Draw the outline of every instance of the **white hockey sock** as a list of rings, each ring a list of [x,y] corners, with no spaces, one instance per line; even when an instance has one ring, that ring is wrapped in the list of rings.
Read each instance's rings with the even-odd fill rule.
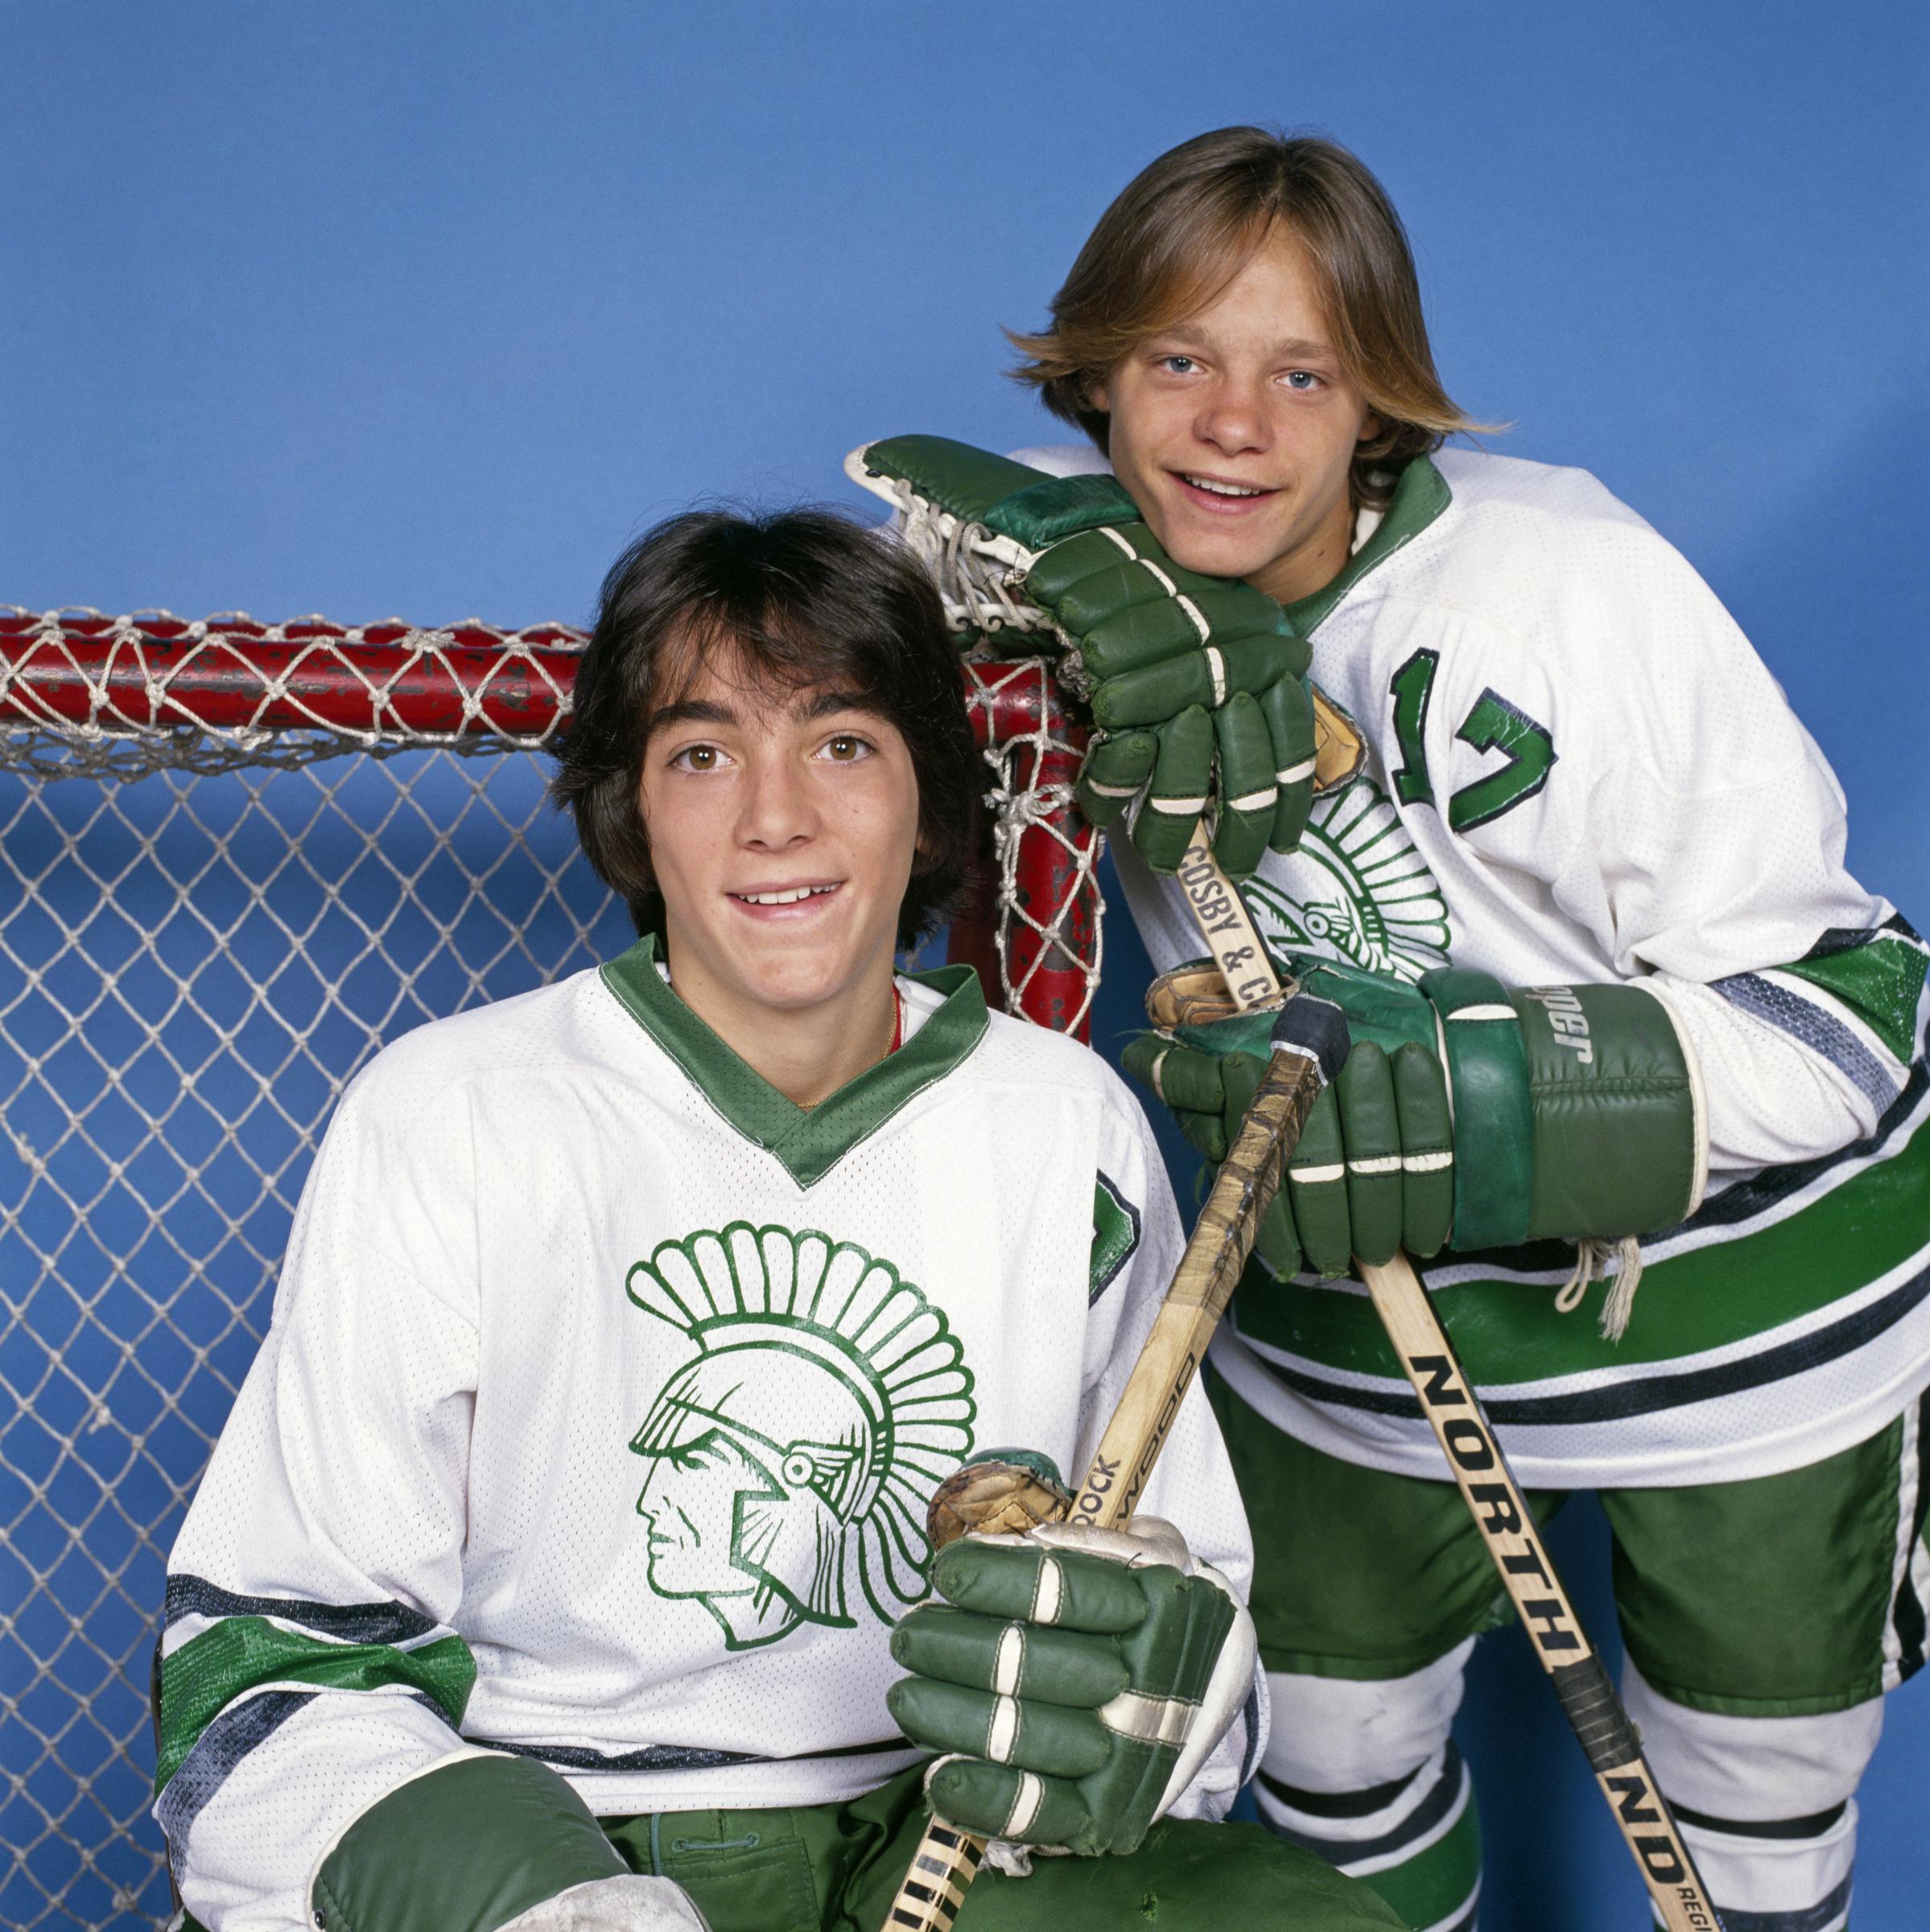
[[[1852,1800],[1819,1816],[1763,1823],[1721,1820],[1676,1804],[1676,1819],[1726,1932],[1842,1932],[1849,1922],[1858,1807]]]
[[[1631,1662],[1624,1666],[1622,1695],[1629,1714],[1640,1728],[1646,1755],[1676,1814],[1727,1932],[1840,1932],[1848,1922],[1858,1811],[1852,1796],[1882,1731],[1881,1697],[1842,1711],[1803,1715],[1753,1717],[1704,1711],[1679,1704],[1654,1690]]]

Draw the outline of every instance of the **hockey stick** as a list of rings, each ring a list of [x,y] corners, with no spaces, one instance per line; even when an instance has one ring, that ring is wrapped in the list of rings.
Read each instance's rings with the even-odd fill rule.
[[[1532,1516],[1433,1305],[1404,1253],[1383,1265],[1355,1261],[1397,1356],[1623,1835],[1635,1857],[1659,1918],[1668,1932],[1721,1932],[1720,1922],[1674,1818],[1640,1748],[1639,1736],[1546,1552]],[[1270,963],[1236,890],[1220,869],[1202,832],[1196,832],[1177,874],[1201,933],[1213,952],[1231,999],[1243,1012],[1263,1005],[1280,990]]]
[[[1337,1073],[1348,1047],[1344,1021],[1331,1002],[1296,997],[1283,1005],[1273,1028],[1269,1064],[1219,1171],[1124,1388],[1065,1516],[1072,1522],[1108,1528],[1131,1517],[1246,1262],[1262,1216],[1281,1183],[1286,1165],[1319,1092]],[[950,1825],[935,1815],[929,1821],[885,1922],[886,1932],[947,1932],[984,1855],[986,1839]],[[947,1492],[946,1484],[933,1499],[934,1519]]]

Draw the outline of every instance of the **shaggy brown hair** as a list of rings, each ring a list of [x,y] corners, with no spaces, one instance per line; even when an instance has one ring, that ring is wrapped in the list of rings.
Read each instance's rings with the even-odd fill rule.
[[[1012,374],[1039,390],[1048,408],[1107,448],[1110,417],[1091,404],[1091,391],[1139,342],[1208,306],[1276,233],[1292,235],[1305,250],[1342,365],[1379,423],[1379,433],[1361,442],[1351,471],[1356,503],[1384,503],[1399,471],[1414,456],[1433,452],[1450,433],[1478,428],[1444,392],[1429,345],[1412,253],[1399,217],[1374,175],[1350,151],[1328,140],[1237,126],[1200,135],[1161,155],[1132,181],[1100,217],[1051,306],[1051,326],[1037,334],[1006,332],[1025,359]]]
[[[970,727],[957,652],[933,583],[907,552],[830,511],[797,510],[756,518],[717,510],[684,513],[653,528],[621,555],[604,581],[595,627],[574,683],[573,714],[550,791],[574,815],[580,845],[599,877],[627,902],[638,933],[663,932],[663,902],[656,886],[638,794],[644,754],[655,719],[710,666],[728,680],[782,695],[823,683],[852,692],[904,737],[918,782],[918,852],[899,914],[897,945],[908,952],[946,919],[965,885],[976,850],[977,806],[987,776]]]

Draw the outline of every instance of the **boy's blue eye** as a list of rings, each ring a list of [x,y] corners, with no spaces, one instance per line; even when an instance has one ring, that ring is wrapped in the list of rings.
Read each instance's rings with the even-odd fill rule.
[[[1194,360],[1188,356],[1174,354],[1163,357],[1160,359],[1162,364],[1173,373],[1182,374],[1190,373],[1194,365]]]
[[[1297,390],[1305,391],[1317,384],[1320,379],[1313,372],[1304,370],[1293,370],[1288,374],[1286,379],[1289,385]]]

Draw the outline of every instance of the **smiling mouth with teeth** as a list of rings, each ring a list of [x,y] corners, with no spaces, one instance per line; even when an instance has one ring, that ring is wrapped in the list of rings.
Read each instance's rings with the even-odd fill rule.
[[[761,906],[785,906],[799,902],[810,898],[829,894],[838,889],[835,884],[807,886],[774,892],[734,894],[731,895],[746,903]]]
[[[1211,493],[1229,497],[1246,497],[1272,493],[1269,490],[1256,486],[1243,486],[1225,483],[1193,475],[1186,475],[1183,480],[1192,486]]]

